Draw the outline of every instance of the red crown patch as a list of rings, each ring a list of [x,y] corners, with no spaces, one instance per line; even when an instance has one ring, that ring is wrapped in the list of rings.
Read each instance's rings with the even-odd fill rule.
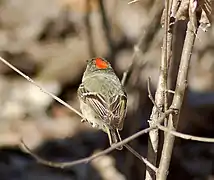
[[[96,67],[99,69],[104,69],[108,68],[108,63],[101,58],[97,58],[95,59]]]

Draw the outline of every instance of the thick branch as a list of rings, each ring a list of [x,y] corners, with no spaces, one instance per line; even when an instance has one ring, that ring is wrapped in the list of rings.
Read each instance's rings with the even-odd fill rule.
[[[169,117],[168,126],[169,130],[176,130],[179,118],[180,111],[183,101],[185,91],[187,84],[187,78],[191,56],[196,34],[196,29],[191,21],[189,21],[188,24],[187,28],[187,32],[184,44],[179,70],[176,86],[175,94],[173,100],[172,104],[170,108],[174,109],[179,110],[178,114],[170,115]],[[159,168],[157,175],[157,180],[166,180],[168,172],[169,165],[171,160],[172,151],[174,143],[175,136],[168,132],[165,135],[164,144],[160,163]]]

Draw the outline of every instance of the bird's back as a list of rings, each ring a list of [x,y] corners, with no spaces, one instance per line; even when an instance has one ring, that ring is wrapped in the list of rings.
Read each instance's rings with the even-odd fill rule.
[[[84,79],[83,84],[86,89],[90,92],[96,92],[102,95],[107,100],[111,97],[112,97],[116,94],[125,95],[123,88],[119,80],[116,76],[112,75],[99,73],[100,74],[93,74],[89,77],[86,78],[88,79]]]

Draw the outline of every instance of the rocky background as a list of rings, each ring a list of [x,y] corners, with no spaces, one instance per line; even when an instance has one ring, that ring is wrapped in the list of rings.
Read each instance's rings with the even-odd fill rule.
[[[145,33],[154,12],[160,10],[154,6],[154,0],[143,0],[129,5],[127,0],[8,0],[0,0],[0,55],[26,74],[31,77],[43,87],[53,93],[79,110],[79,105],[76,94],[77,87],[80,83],[87,59],[97,56],[105,57],[111,62],[120,79],[132,62],[133,48]],[[44,158],[53,161],[71,161],[86,157],[109,146],[107,137],[103,132],[97,131],[86,124],[82,124],[78,116],[42,92],[5,65],[0,63],[0,159],[0,180],[86,180],[90,179],[97,180],[103,179],[132,180],[143,179],[146,166],[126,150],[113,152],[88,164],[83,164],[62,170],[48,167],[37,163],[32,157],[22,151],[19,147],[21,136],[32,150]],[[210,27],[207,32],[200,30],[198,33],[191,64],[188,88],[179,126],[179,131],[194,135],[210,137],[214,137],[214,60],[213,56],[214,50],[214,28]],[[160,24],[153,37],[148,40],[143,46],[149,48],[139,55],[137,64],[126,85],[128,96],[128,113],[122,133],[123,139],[148,126],[147,122],[153,105],[148,98],[146,80],[151,77],[153,93],[157,84],[163,31]],[[177,139],[174,151],[168,179],[209,180],[214,179],[214,145]],[[129,144],[145,157],[147,153],[147,135],[144,135]],[[177,32],[179,37],[183,37],[186,29],[180,28]],[[176,76],[176,71],[172,71],[172,76]],[[102,13],[106,12],[106,20]],[[182,48],[182,44],[175,49]]]

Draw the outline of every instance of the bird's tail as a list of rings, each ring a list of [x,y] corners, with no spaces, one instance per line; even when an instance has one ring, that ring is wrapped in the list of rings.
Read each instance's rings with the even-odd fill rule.
[[[117,143],[121,141],[121,139],[118,129],[114,130],[110,129],[108,129],[108,134],[110,145]],[[120,146],[115,149],[122,150],[123,148],[123,146]]]

